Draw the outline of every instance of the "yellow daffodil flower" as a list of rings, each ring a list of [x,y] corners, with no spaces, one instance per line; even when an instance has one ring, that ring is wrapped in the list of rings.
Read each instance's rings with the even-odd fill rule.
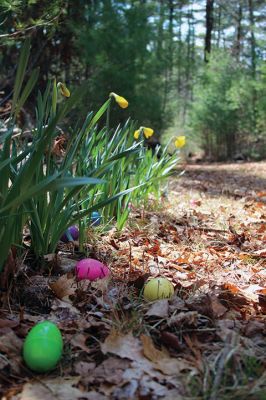
[[[143,133],[144,135],[146,139],[147,139],[153,135],[154,131],[153,129],[145,127],[140,127],[139,129],[134,132],[134,138],[137,140],[139,137],[140,133],[144,132]]]
[[[178,136],[177,138],[176,136],[175,144],[176,148],[183,148],[181,147],[185,146],[186,142],[186,137],[184,136]]]
[[[58,87],[60,91],[63,96],[68,98],[69,96],[70,98],[70,92],[69,90],[64,83],[58,82],[57,87],[57,89]]]
[[[124,97],[120,96],[113,92],[111,92],[109,96],[110,97],[114,97],[115,100],[122,109],[123,107],[123,109],[128,107],[129,103],[128,102]]]
[[[144,136],[147,138],[145,139],[147,139],[153,135],[154,131],[153,129],[145,127],[143,127]]]
[[[134,139],[136,139],[136,141],[139,137],[140,133],[140,129],[139,129],[135,131],[134,134]]]

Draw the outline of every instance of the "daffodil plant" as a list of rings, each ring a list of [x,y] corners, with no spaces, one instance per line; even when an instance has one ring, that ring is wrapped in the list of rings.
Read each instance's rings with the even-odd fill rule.
[[[124,137],[117,134],[115,139],[109,140],[107,147],[105,141],[106,129],[98,130],[96,125],[106,112],[110,103],[109,98],[96,114],[90,112],[81,126],[75,128],[75,134],[71,129],[67,145],[61,161],[53,151],[53,146],[49,147],[44,158],[44,163],[36,175],[36,179],[42,176],[46,177],[57,174],[63,177],[66,181],[73,176],[76,183],[73,188],[66,190],[62,188],[52,190],[43,196],[27,202],[27,210],[30,214],[29,223],[34,254],[42,258],[45,254],[55,252],[59,240],[64,231],[70,226],[80,221],[80,240],[82,249],[82,239],[86,230],[90,225],[90,219],[92,211],[110,207],[110,203],[116,203],[119,197],[122,197],[134,188],[128,187],[121,191],[121,187],[112,186],[113,178],[110,173],[121,162],[136,152],[139,145],[135,144],[125,147],[123,143]],[[56,93],[53,89],[50,103],[46,100],[49,96],[50,87],[48,86],[46,93],[39,97],[38,108],[38,115],[44,119],[38,122],[41,128],[52,115],[55,108],[49,105],[54,105]],[[56,86],[61,92],[61,86]],[[73,95],[66,101],[69,102]],[[110,189],[104,191],[106,187]]]
[[[154,132],[152,128],[142,126],[136,130],[135,124],[129,120],[115,129],[110,129],[109,122],[110,107],[113,99],[123,109],[127,108],[129,104],[125,98],[113,92],[99,110],[95,113],[89,112],[82,126],[68,127],[64,133],[60,125],[64,118],[82,98],[84,88],[71,92],[63,82],[48,83],[45,92],[37,96],[36,126],[32,131],[33,142],[23,147],[13,139],[13,131],[17,114],[31,92],[38,78],[38,70],[34,70],[23,90],[21,90],[29,56],[30,43],[26,41],[21,53],[14,90],[12,106],[7,132],[0,137],[0,178],[0,272],[3,267],[12,245],[21,246],[23,226],[29,224],[31,239],[31,248],[37,258],[42,258],[46,254],[55,252],[61,235],[70,226],[80,221],[81,239],[85,238],[90,222],[91,213],[96,210],[101,210],[104,222],[116,221],[119,230],[123,227],[129,215],[129,203],[145,203],[150,193],[160,194],[160,182],[171,173],[178,161],[178,149],[173,155],[169,155],[166,148],[162,150],[159,157],[159,146],[154,153],[145,147],[145,140],[151,137]],[[107,115],[106,128],[98,129],[98,123],[105,114]],[[181,136],[175,142],[177,149],[185,146],[185,137]],[[58,101],[58,94],[63,97]]]
[[[53,167],[52,148],[57,131],[58,124],[77,102],[80,97],[80,92],[76,91],[67,104],[63,104],[57,111],[53,104],[48,106],[48,89],[45,93],[44,97],[38,96],[38,108],[36,129],[32,130],[33,142],[23,148],[18,141],[13,138],[13,132],[18,112],[24,104],[35,85],[38,77],[38,70],[33,72],[22,91],[22,86],[30,53],[30,42],[26,40],[21,52],[15,82],[11,113],[9,119],[7,132],[1,138],[2,146],[0,150],[0,221],[1,225],[0,232],[0,272],[3,268],[11,246],[21,246],[22,240],[22,231],[27,219],[32,227],[35,223],[40,231],[44,232],[45,227],[40,225],[40,215],[45,219],[47,215],[47,209],[39,207],[39,200],[47,197],[51,198],[54,191],[62,192],[68,188],[80,188],[87,184],[95,184],[100,181],[92,178],[66,176],[66,170],[57,170]],[[50,116],[46,118],[45,111],[47,107],[51,110]],[[35,245],[39,242],[31,240]]]

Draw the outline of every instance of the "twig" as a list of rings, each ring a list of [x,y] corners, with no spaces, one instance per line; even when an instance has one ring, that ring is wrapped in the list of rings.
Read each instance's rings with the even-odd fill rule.
[[[202,232],[206,231],[220,233],[227,233],[228,235],[229,231],[227,230],[222,230],[213,228],[205,227],[200,227],[196,226],[186,225],[181,222],[175,222],[175,226],[176,225],[186,228],[190,228],[195,230],[204,231]]]
[[[35,29],[42,26],[46,26],[51,24],[52,23],[57,19],[58,19],[61,13],[61,12],[49,21],[40,23],[33,26],[28,27],[23,29],[23,30],[16,31],[11,33],[3,34],[0,35],[0,38],[11,38],[16,37],[22,35],[23,35],[27,32]]]

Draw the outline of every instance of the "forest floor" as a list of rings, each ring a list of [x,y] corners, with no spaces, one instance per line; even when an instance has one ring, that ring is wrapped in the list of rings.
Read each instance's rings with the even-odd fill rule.
[[[261,400],[266,399],[265,342],[266,281],[266,162],[231,164],[187,165],[185,174],[171,179],[168,192],[159,204],[149,204],[149,211],[133,209],[128,226],[120,233],[114,229],[104,234],[90,231],[88,237],[87,256],[99,259],[111,268],[112,278],[90,283],[86,281],[77,282],[72,270],[80,254],[63,245],[57,256],[50,255],[50,275],[31,272],[22,259],[14,279],[10,282],[9,291],[2,296],[2,307],[0,311],[0,390],[3,399],[22,400],[49,399],[70,400],[139,399],[146,400],[169,399],[230,400]],[[21,357],[23,341],[29,329],[37,322],[45,319],[55,322],[61,330],[64,340],[64,353],[57,369],[42,375],[31,372],[25,365]],[[145,280],[150,276],[164,275],[175,284],[175,296],[148,304],[142,298],[141,293]]]

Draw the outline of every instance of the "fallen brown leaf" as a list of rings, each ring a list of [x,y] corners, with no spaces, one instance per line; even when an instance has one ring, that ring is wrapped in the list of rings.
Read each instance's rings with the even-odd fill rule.
[[[142,357],[142,351],[141,353],[142,347],[140,341],[136,338],[135,338],[131,332],[126,335],[124,335],[114,330],[110,334],[101,345],[101,350],[104,354],[111,353],[119,356],[122,358],[127,358],[131,360],[135,360]]]
[[[11,328],[16,327],[19,323],[19,321],[12,320],[8,319],[0,319],[0,329],[7,328]]]
[[[166,347],[170,347],[178,351],[182,349],[182,346],[181,346],[179,341],[176,335],[170,332],[166,331],[162,332],[161,333],[161,338],[162,342]]]
[[[21,353],[23,342],[9,327],[8,329],[10,330],[0,337],[0,353],[5,361],[7,360],[10,365],[13,372],[19,373],[20,371],[20,366],[22,362]],[[3,363],[6,364],[6,362]]]
[[[83,392],[77,388],[73,387],[73,386],[78,384],[80,377],[59,377],[52,379],[44,379],[27,383],[24,385],[23,390],[18,400],[37,400],[35,399],[48,400],[54,399],[61,400],[79,400],[80,398],[84,399],[93,400],[89,392]]]
[[[224,306],[222,304],[219,300],[215,295],[211,295],[209,296],[211,303],[212,310],[213,312],[213,316],[217,318],[223,316],[228,309]]]
[[[70,342],[73,347],[76,348],[80,349],[87,353],[90,353],[91,351],[87,345],[86,346],[86,341],[89,335],[87,334],[79,333],[75,335],[74,334]]]
[[[109,358],[103,361],[95,370],[92,375],[92,381],[97,381],[106,382],[110,383],[114,385],[119,385],[122,381],[123,383],[123,375],[126,370],[130,368],[130,361],[126,359],[122,359],[117,357],[109,357]]]
[[[170,357],[166,351],[162,351],[157,349],[156,348],[151,337],[142,334],[140,338],[142,342],[144,354],[148,359],[154,363],[154,368],[159,370],[167,375],[177,375],[183,370],[189,370],[193,369],[191,365],[183,359],[179,359]]]
[[[77,284],[75,278],[68,278],[67,274],[60,276],[60,278],[56,281],[57,282],[49,283],[50,288],[52,289],[58,299],[68,302],[71,302],[69,298],[72,295],[74,295],[77,287]]]
[[[145,315],[148,316],[152,316],[161,318],[165,318],[168,317],[169,311],[169,303],[167,299],[161,299],[163,300],[159,300],[152,304],[148,311],[147,311]]]
[[[199,316],[197,311],[188,311],[186,312],[181,312],[175,315],[172,315],[167,322],[168,327],[169,326],[174,326],[172,325],[179,326],[187,325],[190,326],[197,326],[198,322],[198,318]]]
[[[95,370],[96,366],[97,365],[93,362],[78,361],[75,365],[75,367],[74,369],[77,374],[81,376],[85,376],[86,377],[90,375],[91,371]]]

